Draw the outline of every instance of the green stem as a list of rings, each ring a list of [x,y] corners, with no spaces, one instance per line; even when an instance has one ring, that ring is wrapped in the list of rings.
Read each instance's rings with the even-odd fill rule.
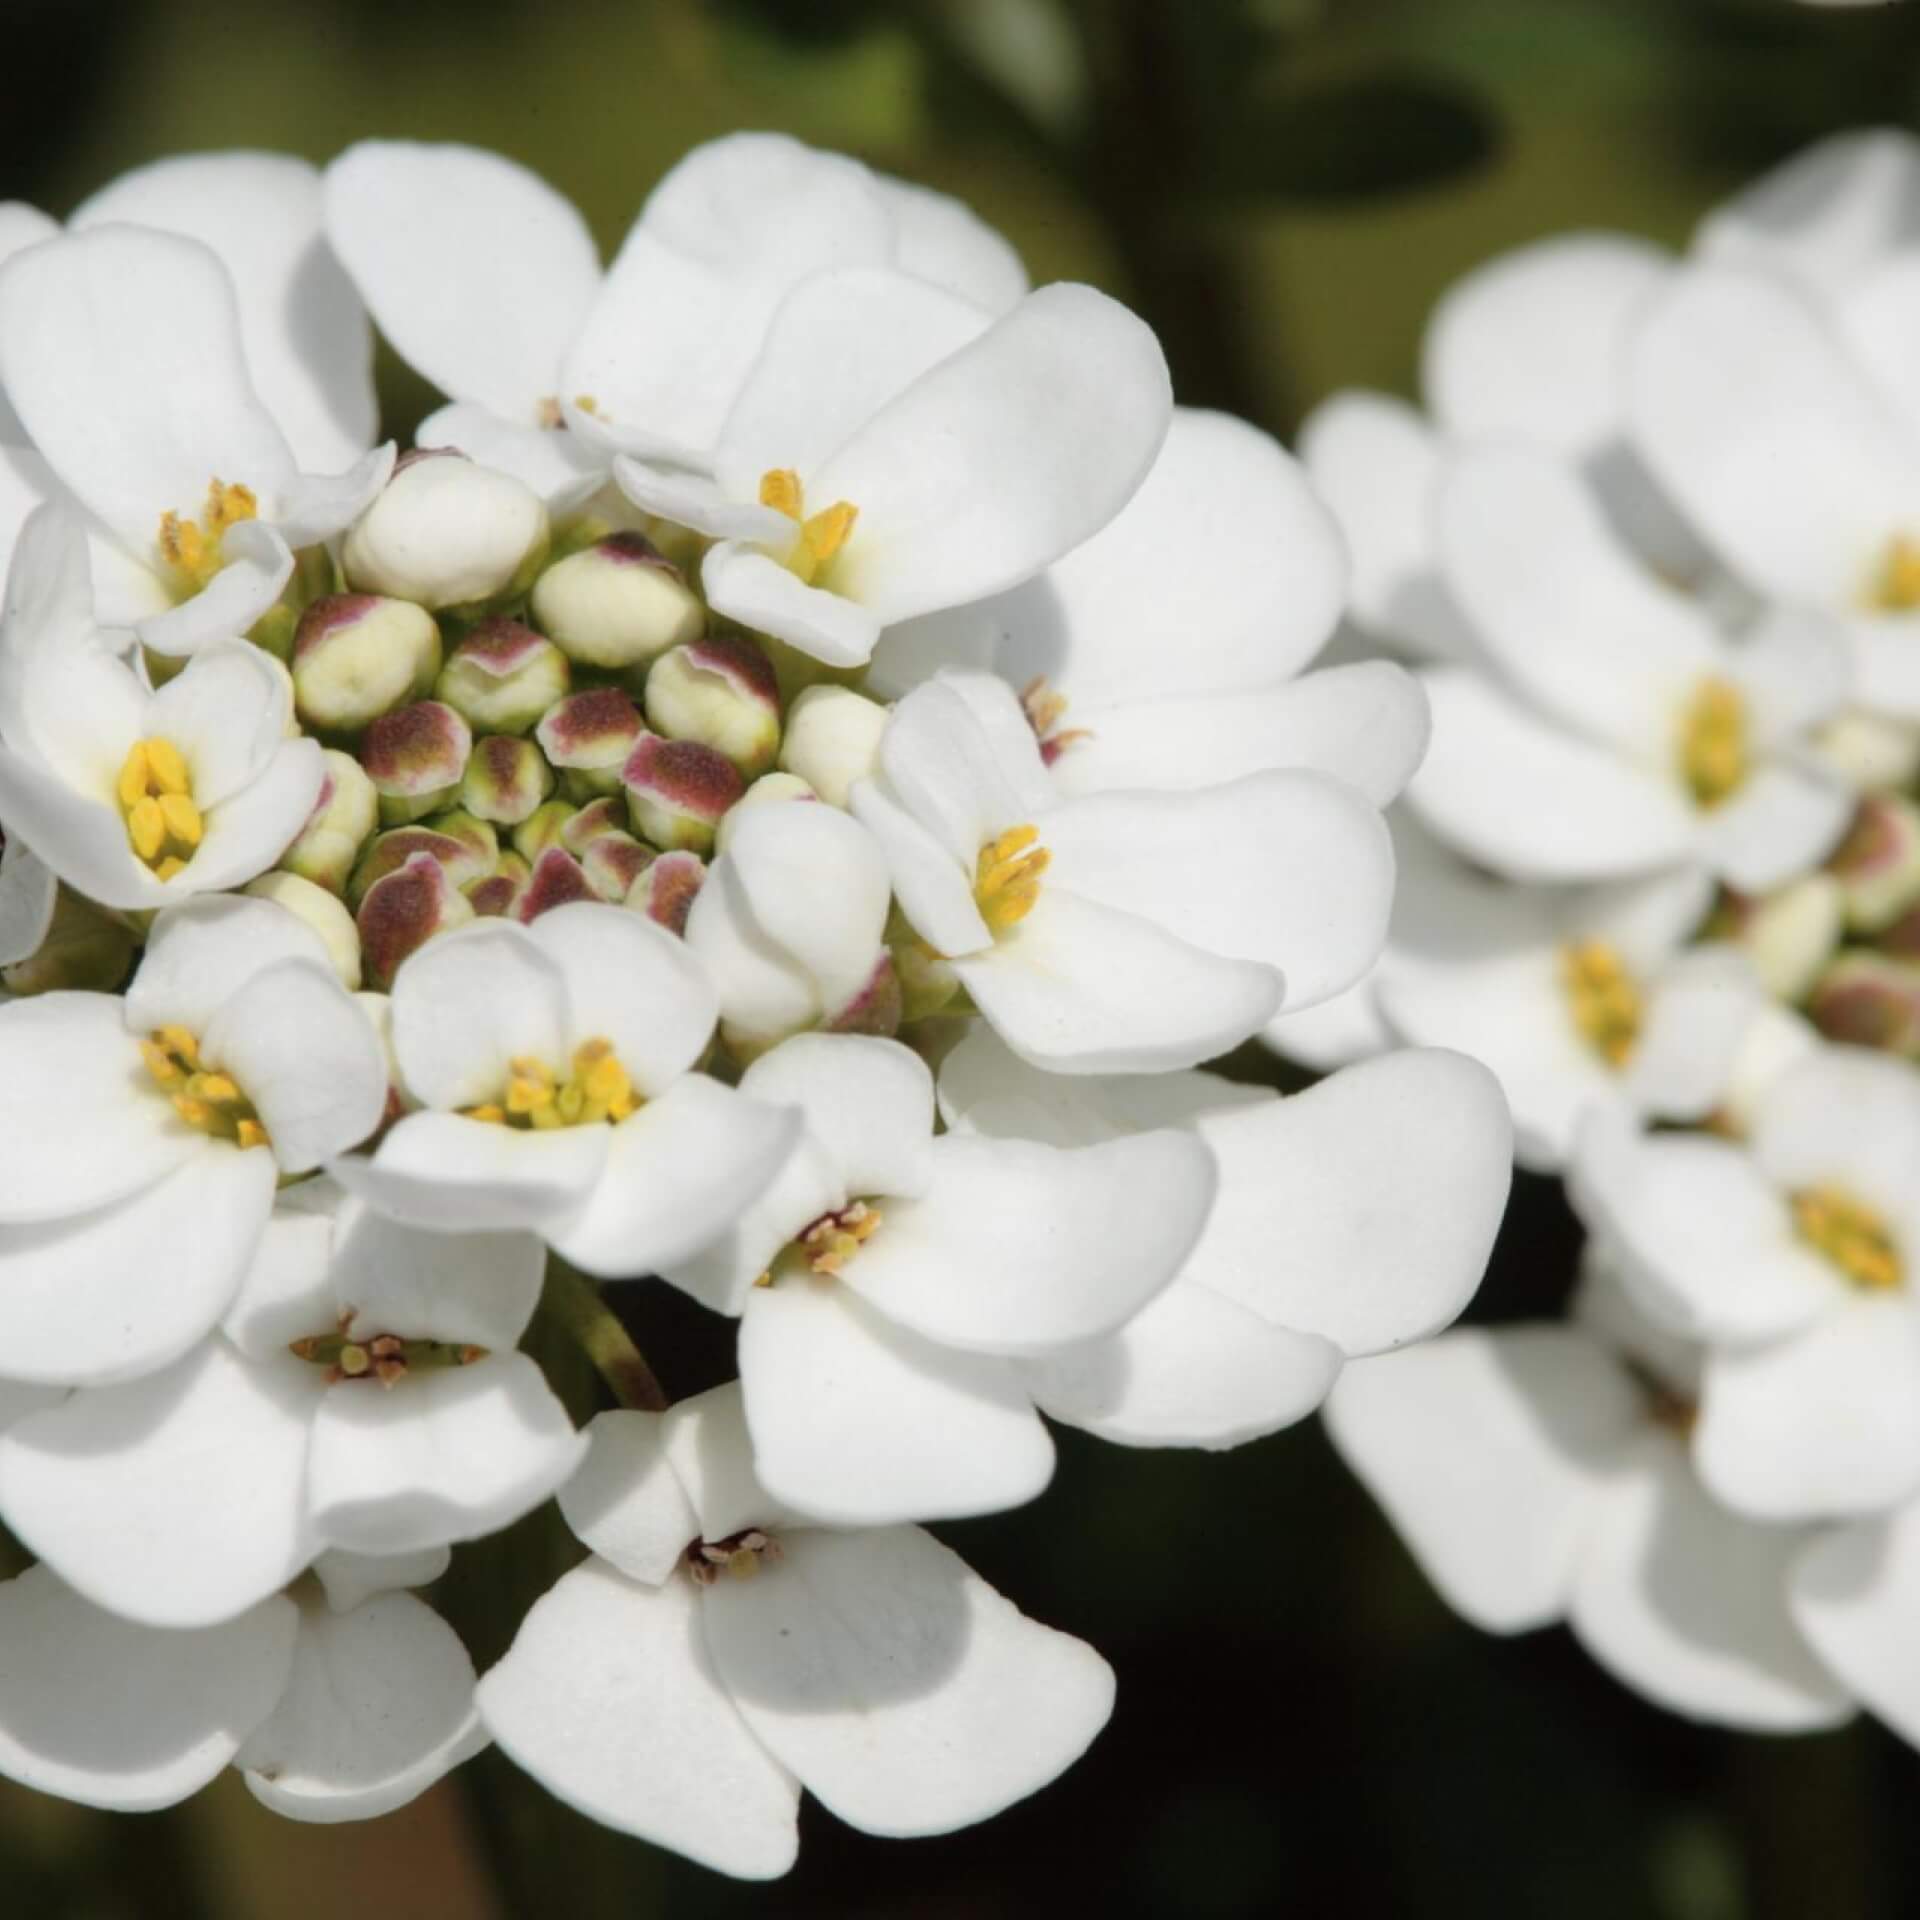
[[[540,1309],[576,1342],[623,1408],[663,1412],[669,1403],[659,1381],[627,1331],[589,1279],[555,1259],[550,1259]]]

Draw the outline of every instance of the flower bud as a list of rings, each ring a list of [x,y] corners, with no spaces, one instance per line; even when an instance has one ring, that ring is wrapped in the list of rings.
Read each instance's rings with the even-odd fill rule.
[[[245,894],[272,901],[300,919],[321,938],[336,976],[349,992],[357,992],[361,984],[361,941],[353,917],[335,894],[295,874],[281,871],[262,874],[241,889]]]
[[[527,861],[516,852],[509,851],[501,855],[493,873],[464,887],[464,892],[476,915],[482,917],[508,917],[514,915],[529,883],[531,870]]]
[[[891,1038],[898,1032],[904,1009],[903,991],[891,955],[883,951],[864,987],[842,1007],[821,1023],[824,1031]]]
[[[624,903],[627,908],[645,915],[678,936],[684,934],[690,910],[707,877],[707,867],[698,855],[684,851],[662,853],[636,878],[629,890]]]
[[[434,686],[435,697],[452,707],[474,727],[491,733],[522,734],[531,730],[545,712],[571,690],[571,670],[565,654],[531,627],[500,614],[478,624],[449,655]]]
[[[421,856],[432,858],[447,872],[451,885],[461,889],[489,875],[497,860],[492,845],[481,846],[463,834],[447,831],[438,823],[408,826],[381,833],[370,844],[351,877],[347,899],[357,910],[374,884]]]
[[[347,580],[357,590],[395,596],[434,610],[471,605],[502,595],[530,576],[546,553],[549,529],[542,500],[518,480],[447,450],[433,450],[402,458],[387,485],[346,534],[342,558]]]
[[[466,722],[452,708],[438,701],[420,701],[381,715],[368,725],[360,746],[360,761],[380,797],[381,821],[391,825],[405,824],[447,806],[459,788],[474,741]]]
[[[589,883],[600,898],[617,904],[623,903],[636,882],[656,858],[654,851],[627,833],[611,832],[593,837],[576,856]]]
[[[35,951],[0,970],[0,980],[9,994],[22,997],[53,991],[112,992],[126,979],[137,945],[133,930],[123,921],[61,885],[54,896],[50,924]]]
[[[310,604],[300,621],[294,641],[293,675],[297,714],[306,727],[325,732],[356,733],[379,715],[426,693],[439,669],[441,654],[439,629],[429,612],[407,601],[363,593],[329,595]]]
[[[1735,903],[1731,938],[1748,954],[1764,988],[1776,999],[1789,1002],[1802,1001],[1840,945],[1844,920],[1842,886],[1830,873],[1810,873],[1765,896]]]
[[[891,914],[885,935],[901,997],[901,1020],[903,1024],[930,1018],[948,1006],[959,991],[960,981],[950,962],[922,940],[896,907]]]
[[[662,851],[689,850],[705,854],[712,849],[718,823],[745,791],[745,783],[732,763],[713,749],[692,741],[672,741],[643,733],[621,772],[631,820],[638,835]]]
[[[1854,950],[1842,953],[1826,971],[1808,1001],[1808,1015],[1829,1040],[1920,1058],[1920,966],[1868,951]]]
[[[362,845],[373,834],[378,822],[378,795],[368,775],[353,756],[339,749],[326,749],[323,755],[325,769],[319,800],[305,827],[280,859],[279,866],[336,894],[343,894]]]
[[[1829,860],[1829,869],[1839,882],[1849,928],[1869,936],[1893,925],[1920,897],[1920,809],[1902,795],[1870,794],[1862,800],[1850,832]]]
[[[648,672],[643,695],[648,726],[665,737],[698,741],[720,752],[750,779],[771,765],[780,740],[780,706],[775,672],[765,652],[746,638],[716,634],[669,650],[655,661]]]
[[[530,605],[533,621],[576,663],[615,670],[654,659],[669,648],[698,638],[705,628],[705,609],[679,573],[642,534],[617,531],[548,567],[534,584]]]
[[[604,796],[575,811],[560,829],[560,843],[578,858],[593,839],[610,832],[627,833],[629,821],[623,796]]]
[[[419,853],[370,885],[355,916],[361,942],[363,974],[369,984],[385,992],[404,960],[435,935],[472,920],[475,911],[449,878],[446,868],[429,854]]]
[[[770,803],[818,802],[819,797],[808,783],[795,775],[777,772],[763,775],[748,786],[740,801],[723,817],[716,834],[716,853],[724,854],[743,819],[749,817],[753,808]]]
[[[581,901],[595,901],[599,899],[576,859],[559,847],[549,847],[533,864],[529,879],[514,907],[514,916],[523,923],[528,923],[555,907]]]
[[[1920,772],[1920,730],[1911,723],[1857,710],[1842,713],[1820,728],[1814,740],[1819,757],[1835,768],[1850,787],[1862,792],[1891,790],[1909,785]]]
[[[578,692],[556,703],[539,721],[534,734],[550,765],[560,772],[567,795],[583,803],[599,795],[620,794],[622,768],[644,729],[638,709],[629,695],[615,687],[599,687]]]
[[[516,825],[529,819],[552,790],[554,773],[533,741],[509,735],[490,735],[476,742],[468,760],[460,791],[464,806],[481,819],[504,825]]]
[[[533,862],[549,846],[563,844],[565,830],[579,811],[568,801],[552,799],[543,803],[524,821],[515,826],[512,833],[513,849],[524,861]],[[569,846],[569,851],[579,851]]]
[[[885,706],[842,686],[821,682],[802,691],[790,706],[778,758],[780,768],[807,781],[822,800],[845,809],[851,784],[873,771],[890,712]]]

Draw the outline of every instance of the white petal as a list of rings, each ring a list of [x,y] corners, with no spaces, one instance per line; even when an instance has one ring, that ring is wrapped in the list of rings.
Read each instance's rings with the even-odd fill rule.
[[[316,1557],[311,1570],[321,1583],[329,1606],[337,1613],[350,1613],[375,1595],[428,1586],[445,1575],[451,1562],[451,1549],[444,1546],[401,1555],[360,1555],[337,1549],[326,1549]]]
[[[838,1282],[794,1274],[750,1293],[742,1320],[738,1361],[758,1475],[778,1501],[827,1525],[854,1527],[885,1525],[909,1518],[961,1518],[1023,1504],[1043,1490],[1053,1473],[1054,1447],[1012,1367],[1002,1360],[950,1352],[894,1326]]]
[[[1700,857],[1735,890],[1750,893],[1767,892],[1819,864],[1844,836],[1854,810],[1854,797],[1837,777],[1817,767],[1778,762],[1759,768],[1724,805],[1703,817]]]
[[[274,1711],[252,1733],[235,1758],[257,1800],[288,1818],[325,1823],[372,1818],[401,1807],[487,1743],[474,1704],[474,1668],[458,1637],[430,1608],[408,1594],[388,1592],[344,1614],[322,1607],[303,1608],[287,1687]]]
[[[1621,1081],[1631,1101],[1644,1111],[1670,1120],[1702,1121],[1729,1097],[1745,1048],[1769,1006],[1744,954],[1708,944],[1680,953],[1660,970],[1646,990],[1643,1024]]]
[[[1857,1047],[1824,1047],[1772,1082],[1761,1102],[1753,1130],[1753,1151],[1766,1176],[1785,1192],[1832,1183],[1885,1212],[1912,1261],[1920,1251],[1920,1196],[1914,1191],[1913,1168],[1920,1163],[1920,1083],[1909,1064]]]
[[[1028,1620],[942,1546],[917,1528],[889,1528],[849,1535],[804,1531],[785,1538],[783,1557],[752,1581],[719,1581],[704,1595],[703,1618],[711,1654],[741,1714],[763,1743],[834,1813],[865,1832],[901,1836],[943,1832],[982,1820],[1051,1781],[1081,1754],[1112,1712],[1113,1674],[1090,1646]]]
[[[1826,1530],[1809,1539],[1791,1569],[1787,1598],[1794,1620],[1821,1660],[1870,1710],[1910,1744],[1920,1741],[1920,1673],[1911,1656],[1911,1623],[1920,1600],[1920,1509],[1910,1504],[1893,1513]]]
[[[709,550],[702,564],[702,581],[711,609],[754,630],[773,636],[830,667],[858,667],[867,661],[880,634],[881,622],[869,609],[837,593],[804,584],[786,567],[759,550],[727,539]]]
[[[613,461],[613,477],[628,500],[645,512],[713,539],[746,541],[768,545],[792,543],[796,530],[790,517],[758,503],[757,486],[741,498],[703,473],[669,465],[655,465],[622,454]]]
[[[318,1373],[287,1356],[272,1365],[254,1365],[216,1338],[162,1372],[120,1386],[91,1389],[13,1427],[0,1441],[0,1505],[15,1533],[79,1592],[129,1618],[164,1627],[200,1627],[237,1616],[287,1583],[312,1557],[315,1542],[306,1524],[302,1490]]]
[[[10,1681],[0,1702],[0,1773],[29,1787],[88,1805],[132,1812],[172,1805],[198,1791],[226,1767],[249,1733],[270,1712],[286,1683],[299,1618],[292,1603],[276,1595],[227,1625],[198,1631],[154,1630],[100,1611],[63,1586],[51,1570],[40,1566],[0,1586],[0,1650]]]
[[[925,1191],[933,1174],[933,1081],[924,1061],[900,1042],[858,1035],[798,1035],[757,1059],[741,1078],[741,1091],[768,1105],[796,1108],[802,1115],[809,1140],[823,1150],[847,1197],[917,1196]]]
[[[910,181],[877,174],[872,182],[894,226],[894,261],[902,270],[959,294],[992,313],[1010,309],[1028,290],[1026,271],[1013,247],[959,200]]]
[[[579,213],[538,177],[500,155],[466,146],[368,141],[349,149],[327,171],[325,189],[328,236],[382,329],[402,357],[454,399],[478,401],[509,420],[530,420],[541,399],[555,395],[563,356],[585,318],[601,282],[596,251]]]
[[[230,642],[201,653],[151,697],[144,723],[146,732],[166,737],[186,761],[195,803],[204,811],[220,805],[258,778],[287,733],[291,702],[287,678],[257,646]]]
[[[609,1160],[610,1130],[603,1127],[576,1127],[544,1132],[522,1131],[453,1114],[425,1112],[407,1115],[384,1136],[372,1159],[350,1158],[331,1161],[328,1171],[346,1188],[397,1220],[432,1230],[466,1232],[527,1228],[543,1232],[590,1197]]]
[[[204,838],[183,872],[164,885],[163,899],[170,905],[183,895],[237,886],[274,864],[315,811],[325,780],[325,763],[317,740],[289,739],[276,748],[263,773],[246,790],[205,815]]]
[[[1510,1634],[1558,1620],[1566,1607],[1600,1493],[1623,1444],[1642,1418],[1639,1397],[1626,1371],[1597,1343],[1571,1328],[1555,1325],[1464,1331],[1346,1367],[1326,1402],[1327,1427],[1340,1453],[1386,1510],[1410,1551],[1450,1605],[1483,1630]]]
[[[658,1587],[670,1578],[688,1547],[699,1537],[699,1520],[666,1455],[662,1414],[618,1409],[597,1414],[586,1430],[588,1449],[577,1472],[558,1491],[559,1505],[570,1529],[584,1544],[630,1579]]]
[[[545,1265],[541,1243],[529,1233],[428,1234],[396,1223],[350,1199],[340,1212],[329,1278],[341,1312],[354,1315],[348,1330],[363,1338],[385,1333],[507,1350],[515,1346],[531,1321],[539,1300]]]
[[[415,431],[415,444],[422,448],[455,448],[484,466],[517,478],[544,501],[553,516],[575,512],[606,480],[606,457],[580,435],[502,418],[478,403],[456,402],[429,415]]]
[[[806,1524],[777,1501],[757,1478],[740,1382],[734,1381],[674,1403],[663,1418],[663,1442],[675,1474],[697,1514],[702,1538],[717,1541],[748,1528],[770,1529],[790,1523]]]
[[[142,643],[156,652],[172,656],[189,656],[244,634],[279,600],[293,573],[293,552],[278,528],[258,519],[236,525],[222,538],[222,567],[205,586],[178,605],[140,620],[135,629]]]
[[[78,794],[29,760],[0,748],[0,812],[10,833],[29,845],[57,876],[89,899],[125,910],[148,910],[166,904],[168,897],[161,884],[133,855],[122,819],[106,806]]]
[[[172,1023],[203,1036],[225,1005],[257,975],[280,963],[298,960],[329,967],[326,950],[318,935],[294,914],[272,902],[250,898],[206,898],[165,913],[154,922],[140,966],[125,994],[125,1024],[130,1033],[145,1034]]]
[[[361,1553],[394,1554],[482,1537],[506,1526],[548,1498],[574,1471],[586,1448],[534,1361],[519,1353],[503,1353],[466,1365],[412,1373],[389,1391],[372,1382],[341,1382],[328,1390],[315,1417],[307,1487],[312,1524],[320,1541]]]
[[[701,1628],[701,1598],[685,1577],[654,1589],[626,1580],[603,1561],[592,1560],[569,1573],[529,1611],[507,1656],[483,1677],[476,1694],[483,1721],[501,1750],[557,1797],[589,1817],[741,1878],[768,1879],[786,1872],[796,1856],[798,1784],[756,1739],[716,1675]]]
[[[979,952],[989,947],[993,937],[973,897],[973,870],[879,780],[864,777],[854,782],[848,795],[852,813],[877,841],[887,859],[893,891],[908,922],[939,953],[950,956]]]

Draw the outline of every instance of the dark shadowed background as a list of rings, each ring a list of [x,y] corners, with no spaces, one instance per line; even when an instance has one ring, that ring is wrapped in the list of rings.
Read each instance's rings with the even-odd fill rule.
[[[736,127],[776,127],[963,195],[1020,246],[1036,279],[1089,278],[1143,310],[1165,340],[1181,398],[1231,407],[1284,434],[1328,390],[1356,382],[1411,392],[1423,315],[1448,282],[1489,253],[1559,228],[1625,226],[1677,244],[1711,202],[1803,141],[1842,126],[1920,116],[1920,5],[1825,9],[1778,0],[621,0],[307,0],[306,5],[0,0],[0,192],[62,213],[118,171],[176,150],[267,145],[321,159],[366,134],[470,140],[512,153],[576,200],[610,254],[643,193],[688,145]],[[1120,1673],[1120,1707],[1092,1754],[1061,1783],[996,1823],[940,1842],[869,1841],[807,1806],[800,1868],[774,1889],[742,1888],[577,1819],[489,1754],[404,1813],[364,1827],[298,1828],[259,1811],[234,1776],[172,1814],[112,1820],[0,1784],[0,1916],[310,1920],[557,1915],[1250,1915],[1852,1920],[1920,1909],[1920,1761],[1870,1724],[1817,1738],[1774,1742],[1697,1730],[1639,1704],[1556,1631],[1509,1643],[1482,1637],[1447,1614],[1312,1425],[1223,1457],[1122,1452],[1064,1433],[1055,1487],[1031,1510],[941,1531],[1027,1612],[1096,1642]],[[437,1595],[484,1665],[574,1550],[539,1519],[461,1556]],[[1557,1311],[1579,1235],[1554,1186],[1523,1180],[1475,1319]],[[730,1329],[651,1284],[626,1290],[635,1333],[676,1395],[726,1375]],[[432,396],[383,354],[387,427],[404,436]],[[584,1416],[595,1388],[576,1373],[561,1385]]]

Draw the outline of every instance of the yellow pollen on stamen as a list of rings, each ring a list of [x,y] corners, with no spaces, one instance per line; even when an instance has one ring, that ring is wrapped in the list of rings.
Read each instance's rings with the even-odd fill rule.
[[[1721,805],[1743,785],[1750,770],[1749,722],[1745,699],[1736,686],[1713,675],[1701,680],[1682,711],[1678,751],[1680,772],[1698,805],[1710,809]]]
[[[793,469],[773,469],[763,474],[759,489],[760,503],[799,523],[799,535],[784,564],[804,583],[811,584],[847,542],[858,516],[858,508],[845,499],[813,514],[806,514],[803,482]]]
[[[883,1214],[865,1201],[855,1200],[848,1206],[817,1221],[800,1236],[798,1246],[810,1270],[815,1274],[831,1277],[839,1275],[847,1263],[883,1224]]]
[[[151,1077],[168,1097],[178,1117],[191,1127],[244,1149],[271,1145],[270,1138],[250,1100],[230,1074],[202,1068],[197,1039],[183,1027],[168,1024],[156,1030],[139,1043],[142,1058]]]
[[[1890,1227],[1879,1211],[1837,1187],[1828,1185],[1801,1190],[1791,1197],[1792,1216],[1799,1236],[1837,1268],[1856,1288],[1871,1292],[1895,1290],[1904,1284],[1904,1263]]]
[[[258,517],[256,495],[244,485],[223,483],[216,477],[210,484],[206,502],[198,522],[170,510],[162,515],[158,535],[159,551],[181,599],[200,591],[222,567],[222,537],[235,524]]]
[[[1050,863],[1050,851],[1036,845],[1039,830],[1031,824],[1010,829],[981,849],[976,866],[974,900],[985,922],[996,935],[1007,932],[1030,913],[1038,898],[1041,878]]]
[[[1643,997],[1619,950],[1600,940],[1581,940],[1564,945],[1560,952],[1560,980],[1575,1027],[1589,1047],[1614,1069],[1624,1067],[1637,1045],[1644,1015]]]
[[[503,1097],[461,1110],[465,1117],[522,1130],[551,1130],[563,1127],[625,1120],[641,1103],[631,1078],[606,1039],[594,1037],[575,1049],[568,1078],[562,1082],[545,1062],[525,1056],[510,1060],[508,1083]]]
[[[182,871],[204,837],[205,819],[192,797],[191,772],[178,746],[162,736],[135,741],[116,776],[115,795],[126,824],[129,843],[138,858],[163,881]]]
[[[1892,536],[1872,572],[1862,598],[1867,611],[1892,613],[1909,612],[1920,608],[1920,540],[1903,533]]]

